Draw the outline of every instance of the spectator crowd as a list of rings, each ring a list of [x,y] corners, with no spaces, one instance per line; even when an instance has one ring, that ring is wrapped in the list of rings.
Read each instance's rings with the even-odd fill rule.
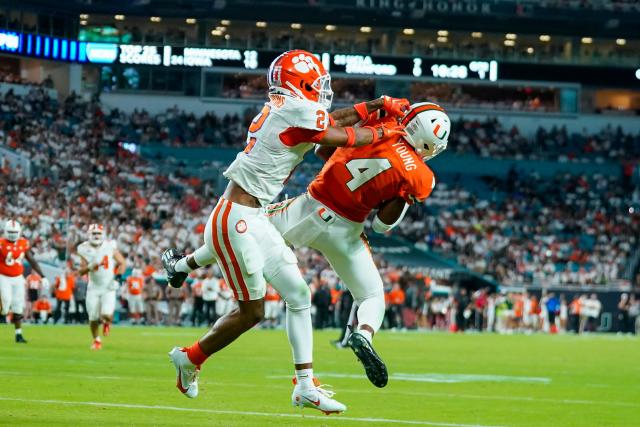
[[[41,88],[35,87],[24,97],[6,91],[0,104],[0,146],[31,160],[32,176],[0,157],[0,218],[17,218],[24,224],[24,235],[32,242],[36,259],[64,270],[47,290],[33,277],[27,281],[33,321],[85,322],[86,277],[77,277],[75,247],[86,238],[86,226],[101,221],[127,259],[128,273],[120,288],[118,317],[133,323],[182,325],[210,323],[233,308],[233,300],[216,267],[194,274],[182,290],[168,287],[158,258],[163,248],[174,246],[190,251],[199,246],[205,219],[217,199],[212,184],[178,173],[169,173],[152,160],[146,160],[124,148],[119,142],[237,146],[242,139],[248,117],[230,116],[220,118],[210,113],[200,117],[172,109],[156,117],[140,110],[128,115],[117,110],[105,111],[96,99],[85,100],[73,95],[58,103]],[[630,197],[638,196],[612,177],[562,175],[549,180],[512,171],[506,180],[493,179],[492,198],[441,183],[426,204],[411,210],[398,233],[442,253],[457,258],[457,262],[509,285],[605,284],[619,279],[633,248],[637,247],[638,219],[627,211]],[[549,304],[540,299],[537,323],[523,315],[533,303],[522,294],[465,295],[464,289],[447,296],[431,290],[433,281],[421,273],[387,264],[384,259],[378,259],[387,297],[385,327],[461,329],[515,330],[571,328],[570,310],[564,327],[561,300],[553,310],[558,320],[550,318]],[[341,325],[350,304],[343,285],[320,254],[304,249],[297,252],[303,274],[312,289],[316,327],[320,328]],[[499,128],[499,123],[470,125],[451,141],[453,148],[468,135],[468,146],[489,146],[502,138],[477,133]],[[282,302],[271,291],[266,328],[282,324]],[[627,324],[637,317],[637,300],[632,296],[619,306]],[[577,330],[596,330],[598,325],[588,319],[578,321]],[[587,310],[590,297],[580,303],[580,310]],[[298,177],[313,178],[302,170]],[[616,131],[609,136],[618,142]],[[563,132],[550,131],[561,138]]]

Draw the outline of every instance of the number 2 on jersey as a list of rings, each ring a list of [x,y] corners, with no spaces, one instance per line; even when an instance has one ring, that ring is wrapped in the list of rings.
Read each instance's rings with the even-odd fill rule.
[[[347,187],[353,192],[366,183],[378,175],[392,167],[391,162],[385,158],[374,158],[370,159],[353,159],[345,164],[346,167],[352,176],[352,179],[346,183]]]
[[[257,116],[253,120],[250,125],[248,129],[249,133],[255,133],[261,129],[269,114],[271,109],[270,105],[265,105]],[[257,140],[254,136],[249,136],[247,145],[243,151],[247,154],[251,151]]]

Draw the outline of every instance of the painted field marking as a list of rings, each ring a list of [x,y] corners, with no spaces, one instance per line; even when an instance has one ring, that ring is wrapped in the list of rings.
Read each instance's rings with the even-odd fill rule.
[[[389,376],[390,380],[417,382],[442,383],[488,382],[513,383],[546,384],[551,384],[551,378],[541,377],[528,377],[516,376],[494,375],[472,374],[455,374],[433,373],[410,374],[408,373],[394,373]],[[349,374],[326,372],[316,374],[318,377],[362,379],[367,378],[363,375],[357,374]],[[285,376],[279,376],[276,378],[285,378]],[[277,377],[268,377],[272,379]]]
[[[226,415],[237,415],[261,417],[315,419],[322,420],[326,422],[336,421],[343,422],[375,423],[390,424],[419,425],[447,427],[504,427],[474,424],[467,424],[425,421],[419,420],[404,420],[380,418],[337,416],[333,418],[325,416],[293,414],[289,413],[275,413],[248,411],[204,409],[157,405],[127,404],[122,403],[79,401],[68,401],[48,399],[26,399],[0,396],[0,401],[9,401],[31,403],[61,405],[80,405],[98,407],[105,407],[129,409],[160,410],[182,412],[208,413]]]
[[[573,399],[559,399],[522,396],[482,395],[436,392],[385,390],[385,394],[458,399],[509,401],[574,404],[579,405],[592,405],[640,408],[640,403],[618,401]],[[151,383],[166,383],[170,389],[174,385],[173,376],[166,380],[136,376],[115,376],[62,373],[49,373],[48,376],[55,377],[85,379],[89,381],[101,380],[106,381],[129,381],[133,380]],[[214,379],[201,379],[201,384],[208,386],[239,387],[239,388],[256,387],[255,383],[250,384],[244,383],[218,381]],[[378,390],[340,389],[339,393],[375,394]],[[38,376],[42,374],[36,373],[31,374],[23,372],[0,371],[0,375],[22,376]],[[280,385],[269,384],[264,388],[285,390],[292,388],[284,383]],[[267,379],[291,379],[290,375],[266,376]],[[346,378],[366,379],[364,375],[345,374]]]

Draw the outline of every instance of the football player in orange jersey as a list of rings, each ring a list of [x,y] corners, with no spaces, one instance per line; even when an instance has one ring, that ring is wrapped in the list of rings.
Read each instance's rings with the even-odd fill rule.
[[[297,247],[306,246],[320,250],[351,292],[359,308],[357,312],[359,325],[349,338],[348,344],[363,364],[369,380],[378,387],[384,387],[388,380],[387,368],[372,346],[372,338],[382,323],[385,311],[383,283],[369,250],[363,231],[366,218],[374,210],[379,210],[372,222],[373,230],[380,233],[388,232],[400,222],[411,204],[423,202],[431,193],[435,185],[434,174],[424,162],[446,149],[450,128],[449,118],[440,106],[430,103],[419,103],[412,106],[400,119],[408,134],[365,146],[347,150],[339,148],[326,153],[318,152],[322,157],[331,156],[305,194],[267,208],[267,215],[286,241]],[[377,113],[372,114],[361,104],[355,106],[351,111],[333,118],[340,124],[395,122],[409,103],[403,104],[397,99],[400,108],[393,114],[382,117]]]
[[[0,239],[0,295],[2,306],[1,314],[2,322],[6,321],[6,315],[11,311],[13,315],[12,319],[15,329],[15,343],[27,343],[22,334],[21,324],[23,316],[25,297],[25,280],[23,276],[24,267],[22,261],[26,258],[33,270],[42,277],[42,281],[46,283],[46,279],[39,265],[32,255],[28,240],[20,237],[22,229],[21,224],[14,220],[8,220],[4,227],[4,238]]]

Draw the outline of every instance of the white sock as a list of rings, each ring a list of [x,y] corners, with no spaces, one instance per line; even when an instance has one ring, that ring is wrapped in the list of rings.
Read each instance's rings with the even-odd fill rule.
[[[21,328],[17,328],[16,330],[15,328],[15,333],[16,335],[20,335],[22,334],[22,330]]]
[[[287,334],[293,355],[293,360],[295,364],[311,363],[313,359],[313,334],[310,308],[294,311],[286,308],[286,326]]]
[[[358,324],[363,325],[368,325],[373,329],[374,333],[378,331],[384,318],[385,310],[384,294],[380,294],[372,297],[367,298],[360,302],[357,313]],[[371,340],[371,335],[368,331],[359,330],[370,342]]]
[[[313,380],[313,369],[301,369],[295,371],[296,379],[297,379],[297,383],[302,389],[306,390],[315,388]]]
[[[175,265],[175,270],[179,272],[187,273],[187,274],[192,272],[193,270],[192,268],[188,266],[187,261],[187,257],[184,257],[177,261]]]
[[[370,343],[372,342],[372,338],[373,338],[371,333],[369,330],[361,328],[360,329],[359,327],[357,332],[361,335]]]
[[[101,342],[101,340],[100,336],[98,336],[94,338],[94,341],[99,342]]]

